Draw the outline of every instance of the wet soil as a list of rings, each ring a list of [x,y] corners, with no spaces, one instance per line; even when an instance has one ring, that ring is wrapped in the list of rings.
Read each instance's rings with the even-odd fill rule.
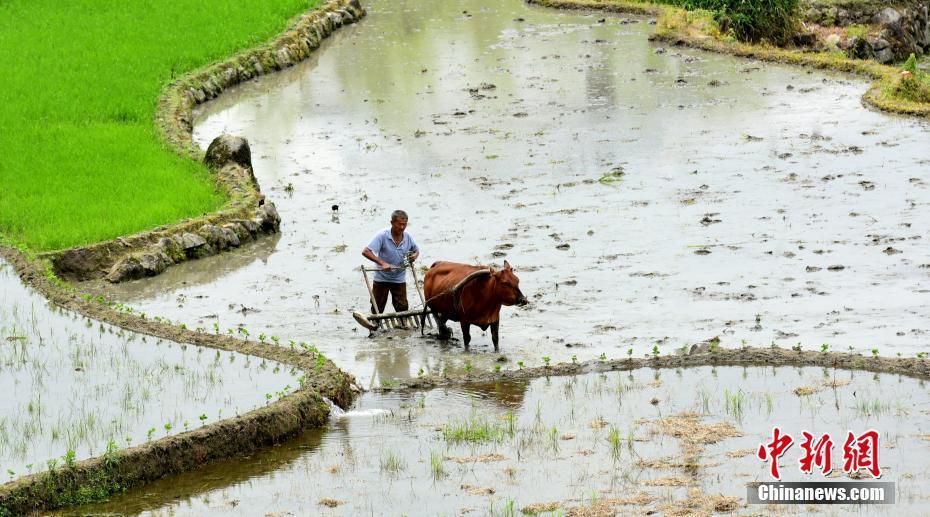
[[[110,442],[120,449],[200,427],[265,405],[267,393],[275,397],[298,388],[297,368],[232,352],[219,352],[137,334],[57,308],[23,285],[7,264],[0,262],[0,390],[5,395],[0,402],[0,467],[10,477],[46,470],[49,461],[64,464],[69,449],[73,453],[68,462],[102,454]]]
[[[221,131],[245,135],[251,141],[258,180],[275,198],[284,221],[280,240],[178,267],[154,279],[100,288],[141,310],[194,326],[236,328],[312,343],[369,387],[433,372],[492,369],[501,356],[507,365],[580,360],[623,358],[630,347],[638,358],[658,345],[662,353],[719,335],[724,345],[831,347],[911,356],[926,349],[930,264],[927,254],[927,123],[871,112],[859,104],[866,83],[841,76],[651,44],[649,18],[536,9],[517,2],[454,1],[431,4],[372,1],[365,22],[342,30],[309,62],[239,88],[203,108],[194,136],[204,146]],[[424,250],[422,266],[436,260],[489,263],[510,260],[532,305],[502,311],[501,355],[491,354],[490,335],[475,331],[471,351],[412,332],[388,332],[370,339],[349,314],[367,306],[358,253],[398,206],[412,214],[409,229]]]
[[[880,462],[884,479],[897,482],[898,502],[893,508],[867,507],[867,515],[917,513],[927,511],[927,424],[923,415],[930,410],[930,399],[925,382],[900,376],[815,367],[707,367],[659,368],[491,383],[477,383],[413,393],[365,394],[356,408],[335,418],[325,430],[310,432],[286,444],[237,460],[220,463],[205,471],[168,478],[98,506],[74,509],[63,515],[103,512],[161,515],[445,514],[449,512],[487,514],[534,509],[571,515],[622,514],[807,513],[808,507],[747,507],[744,503],[747,484],[768,479],[768,465],[753,456],[760,443],[770,439],[772,424],[799,438],[802,430],[839,436],[873,427],[881,432]],[[849,480],[839,464],[830,476],[801,474],[796,465],[801,450],[795,447],[781,459],[783,480]],[[822,506],[817,510],[827,515],[845,515],[850,508]],[[792,391],[801,386],[818,386],[818,392],[800,397]]]

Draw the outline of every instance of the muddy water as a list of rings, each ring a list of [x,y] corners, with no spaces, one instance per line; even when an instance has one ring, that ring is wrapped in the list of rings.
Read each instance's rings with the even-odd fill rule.
[[[397,207],[410,212],[410,230],[423,249],[423,266],[438,260],[513,264],[533,305],[502,310],[502,352],[512,363],[624,356],[630,347],[639,356],[658,344],[662,353],[718,335],[724,346],[779,344],[879,350],[885,355],[926,351],[930,304],[928,124],[869,111],[859,101],[867,83],[847,77],[650,44],[650,20],[530,8],[517,0],[374,1],[365,3],[370,14],[362,23],[340,30],[309,63],[247,85],[205,108],[194,134],[204,148],[220,132],[245,135],[251,143],[257,176],[284,218],[280,240],[179,267],[155,279],[115,287],[115,296],[149,312],[194,326],[236,328],[312,343],[366,383],[454,367],[492,368],[490,336],[477,331],[471,351],[395,332],[372,339],[349,316],[369,303],[358,269],[361,250]]]
[[[288,367],[238,354],[188,346],[139,335],[93,321],[51,306],[39,295],[25,288],[10,267],[0,262],[0,394],[0,465],[7,479],[46,469],[49,460],[63,464],[66,451],[73,450],[75,460],[103,454],[112,440],[114,447],[125,448],[250,410],[266,403],[266,396],[298,385],[296,375]]]
[[[689,489],[745,499],[746,483],[768,480],[768,466],[751,454],[770,435],[773,424],[800,439],[801,430],[834,435],[834,480],[846,480],[842,470],[842,438],[849,429],[858,433],[873,427],[881,432],[880,463],[884,481],[896,481],[898,504],[888,507],[869,506],[866,513],[918,514],[930,509],[927,498],[929,449],[922,438],[930,429],[924,416],[930,409],[928,387],[919,381],[887,375],[804,368],[701,368],[681,370],[646,370],[536,380],[518,384],[478,386],[405,395],[364,395],[356,409],[332,421],[327,429],[311,432],[282,446],[243,459],[216,464],[205,471],[169,478],[126,494],[104,505],[74,511],[145,513],[155,515],[300,515],[323,514],[358,515],[453,515],[469,509],[481,516],[541,503],[557,502],[561,509],[644,493],[652,500],[616,510],[628,513],[659,509],[685,499]],[[696,433],[717,423],[719,441],[699,447],[696,467],[685,470],[666,465],[684,460],[682,441],[666,433],[655,422],[688,412],[698,414],[691,429]],[[485,424],[490,441],[456,441],[452,434],[468,419]],[[797,466],[800,448],[797,444],[781,460],[783,481],[804,480]],[[792,392],[801,386],[821,390],[800,398]],[[845,515],[849,507],[818,508],[828,514]],[[739,510],[770,513],[775,510],[756,507]],[[327,498],[335,501],[333,509],[321,504]],[[809,479],[823,481],[819,472]]]

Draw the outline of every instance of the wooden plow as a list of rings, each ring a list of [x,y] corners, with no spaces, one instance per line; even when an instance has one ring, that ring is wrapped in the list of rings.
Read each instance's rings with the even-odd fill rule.
[[[368,314],[357,311],[353,312],[353,318],[362,326],[372,331],[380,327],[392,329],[397,328],[415,329],[420,328],[420,318],[425,309],[425,299],[414,264],[409,264],[405,263],[405,268],[411,271],[414,285],[421,303],[422,308],[398,312],[389,312],[379,313],[373,292],[372,282],[367,273],[380,271],[381,268],[361,266],[360,269],[370,296],[371,305],[374,312]],[[425,321],[426,326],[433,328],[434,324],[431,313],[429,311]]]

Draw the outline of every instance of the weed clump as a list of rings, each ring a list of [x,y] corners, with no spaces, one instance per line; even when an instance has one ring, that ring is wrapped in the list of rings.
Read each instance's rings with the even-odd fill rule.
[[[799,7],[799,0],[759,0],[755,1],[735,0],[671,0],[669,3],[683,7],[689,10],[704,10],[711,11],[715,20],[723,31],[732,33],[737,39],[754,43],[765,41],[778,45],[784,45],[790,42],[800,26]]]
[[[442,427],[443,437],[450,442],[498,442],[502,441],[506,433],[505,427],[501,423],[492,422],[485,418],[473,413],[469,417],[462,419],[454,419]]]

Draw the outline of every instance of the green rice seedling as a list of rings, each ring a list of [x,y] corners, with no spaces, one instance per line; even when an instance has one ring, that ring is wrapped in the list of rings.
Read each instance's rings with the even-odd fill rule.
[[[156,431],[156,429],[154,426],[147,431],[147,440],[150,441],[151,441],[152,437]]]
[[[709,391],[702,389],[700,393],[702,404],[702,411],[704,415],[710,414],[710,406],[711,394]]]
[[[470,374],[473,369],[473,366],[471,362],[470,361],[466,361],[464,367],[466,374]]]
[[[518,368],[521,370],[524,368],[524,361],[520,360],[521,361],[517,361]]]
[[[634,351],[632,347],[629,347],[627,350],[628,359],[632,359],[632,356]]]
[[[578,356],[573,354],[571,357],[571,361],[573,364],[577,364],[578,360],[577,357]]]
[[[872,348],[871,351],[873,358],[878,358],[879,352],[878,348]]]
[[[825,343],[824,342],[821,346],[821,351],[822,353],[826,353],[827,352],[829,348],[829,344]]]
[[[504,420],[506,424],[506,432],[509,436],[514,437],[516,430],[516,420],[514,412],[511,410],[505,414]]]
[[[856,401],[855,409],[860,416],[879,416],[885,414],[890,413],[892,408],[891,404],[878,399],[871,399],[861,398]]]
[[[443,458],[441,454],[436,452],[430,452],[430,471],[434,481],[444,478],[447,474],[444,465]]]
[[[612,425],[608,432],[607,440],[610,447],[611,458],[615,461],[619,460],[620,456],[621,446],[623,442],[621,437],[620,430]]]
[[[455,418],[441,428],[445,440],[453,443],[470,442],[500,442],[504,437],[506,430],[503,425],[491,421],[487,418],[472,412],[467,418]]]
[[[735,392],[731,392],[726,388],[724,393],[725,403],[725,409],[727,413],[732,415],[739,423],[740,421],[741,423],[745,407],[745,396],[741,389]]]
[[[502,517],[517,517],[517,513],[516,504],[514,499],[508,499],[504,506],[502,510]]]
[[[494,367],[494,372],[500,372],[502,369],[502,365],[498,364],[497,363]]]
[[[280,346],[279,338],[276,336],[271,336],[270,338],[274,345],[276,346]]]
[[[209,417],[205,414],[202,414],[198,417],[201,422],[202,427],[203,426],[208,418]]]
[[[553,452],[558,452],[559,448],[559,433],[557,428],[554,426],[548,431],[549,446]]]
[[[267,338],[265,334],[266,333],[260,332],[259,336],[258,337],[259,341],[264,344]]]
[[[551,359],[549,356],[543,356],[542,359],[544,363],[544,367],[547,368],[549,368]]]
[[[658,357],[660,354],[660,350],[658,345],[654,345],[653,349],[652,350],[652,354],[654,357]]]
[[[599,360],[603,362],[607,360],[607,358],[606,353],[601,353],[598,358],[599,358]]]
[[[389,450],[381,457],[380,464],[380,468],[382,472],[387,472],[393,474],[403,471],[406,467],[406,463],[395,453]]]

